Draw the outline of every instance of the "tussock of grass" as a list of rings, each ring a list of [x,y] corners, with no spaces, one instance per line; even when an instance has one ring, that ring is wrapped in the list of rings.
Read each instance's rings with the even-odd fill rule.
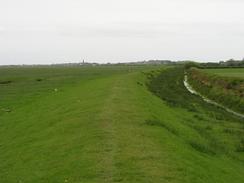
[[[37,77],[36,81],[40,82],[44,80],[42,78],[38,78]]]
[[[196,114],[195,113],[193,117],[197,119],[198,120],[202,120],[200,121],[204,120],[204,117],[200,115]]]
[[[236,148],[236,151],[239,152],[244,152],[244,139],[241,139],[239,143]]]
[[[145,121],[146,125],[153,126],[161,127],[165,129],[171,133],[175,135],[179,135],[178,134],[177,130],[172,127],[168,126],[171,124],[169,123],[162,122],[160,121],[155,119],[153,120],[147,120]],[[166,125],[167,124],[169,125]]]
[[[207,145],[200,143],[196,142],[192,141],[194,142],[190,142],[190,145],[196,150],[202,153],[205,153],[211,155],[216,155],[216,153]]]
[[[9,84],[13,82],[11,80],[7,80],[5,81],[0,81],[0,84]]]

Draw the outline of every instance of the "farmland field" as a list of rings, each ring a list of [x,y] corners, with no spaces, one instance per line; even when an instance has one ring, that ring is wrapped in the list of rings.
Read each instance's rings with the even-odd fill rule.
[[[221,76],[230,77],[234,77],[243,78],[244,80],[244,68],[227,68],[223,69],[204,69],[204,71],[206,71],[208,73],[215,74]]]
[[[207,104],[198,97],[190,94],[184,87],[183,82],[184,71],[181,67],[135,66],[106,66],[84,67],[51,67],[0,67],[0,183],[60,183],[64,182],[77,183],[110,183],[114,182],[135,183],[160,183],[164,182],[215,183],[244,183],[244,121],[214,106]]]

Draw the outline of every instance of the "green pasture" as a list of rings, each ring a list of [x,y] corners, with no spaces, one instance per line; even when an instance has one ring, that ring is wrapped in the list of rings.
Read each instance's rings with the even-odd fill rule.
[[[208,73],[215,74],[220,76],[229,77],[234,77],[243,78],[244,80],[244,68],[226,68],[222,69],[204,69],[204,71],[206,71]]]

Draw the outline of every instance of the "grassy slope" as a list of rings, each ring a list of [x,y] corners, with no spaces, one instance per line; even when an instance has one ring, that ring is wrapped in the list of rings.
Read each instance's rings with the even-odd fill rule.
[[[206,69],[199,69],[193,68],[188,71],[189,79],[190,82],[196,90],[213,100],[234,110],[241,113],[244,113],[244,78],[241,77],[243,73],[241,73],[241,69],[224,69],[216,70],[218,69],[213,69],[213,71],[209,71],[212,69],[204,70]],[[240,77],[229,77],[235,75]],[[230,70],[230,73],[227,72]]]
[[[170,105],[152,94],[143,83],[147,77],[137,68],[132,69],[127,67],[109,67],[111,68],[59,69],[36,69],[8,70],[4,69],[0,71],[1,79],[6,80],[15,80],[10,84],[0,86],[0,106],[12,109],[10,113],[0,111],[0,182],[10,183],[15,182],[35,183],[48,182],[54,183],[59,182],[128,182],[224,182],[243,182],[244,161],[243,152],[235,152],[243,135],[244,124],[228,115],[221,119],[221,111],[215,110],[211,112],[206,108],[202,106],[201,100],[195,97],[194,102],[197,106],[197,112],[190,108],[190,104],[182,105]],[[181,91],[186,100],[191,98],[180,82],[180,72],[173,72],[175,77],[164,76],[170,79],[165,83],[177,84],[176,90],[168,88],[171,93]],[[42,82],[37,82],[35,78],[44,78]],[[155,84],[165,84],[162,80]],[[59,89],[56,93],[53,88]]]

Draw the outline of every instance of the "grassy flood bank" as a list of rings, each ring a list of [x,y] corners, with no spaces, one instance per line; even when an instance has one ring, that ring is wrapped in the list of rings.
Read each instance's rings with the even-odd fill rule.
[[[115,182],[134,183],[159,183],[163,182],[178,183],[206,183],[227,182],[244,183],[244,126],[243,122],[231,115],[227,114],[222,110],[205,103],[198,97],[190,94],[183,85],[183,77],[184,71],[180,68],[173,68],[153,66],[114,66],[102,67],[90,67],[0,68],[0,105],[1,109],[0,114],[0,182],[9,183],[21,182],[26,183],[58,183],[62,182],[81,183],[111,183]]]

